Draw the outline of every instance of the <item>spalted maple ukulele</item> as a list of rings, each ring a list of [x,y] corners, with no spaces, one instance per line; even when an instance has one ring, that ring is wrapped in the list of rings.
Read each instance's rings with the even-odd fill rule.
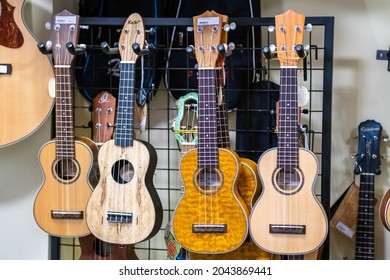
[[[290,10],[285,13],[275,17],[276,27],[277,56],[281,65],[280,78],[280,93],[278,123],[278,147],[270,149],[263,153],[258,162],[258,170],[262,183],[262,193],[252,210],[250,221],[251,236],[258,246],[271,253],[282,255],[300,255],[307,254],[318,249],[326,239],[328,231],[328,223],[326,214],[320,202],[315,195],[314,186],[318,173],[318,160],[312,152],[304,148],[299,147],[298,138],[298,103],[297,80],[297,69],[299,58],[296,49],[302,42],[304,27],[305,17]]]
[[[39,161],[44,174],[44,181],[36,197],[34,204],[34,216],[37,223],[44,231],[55,236],[70,236],[75,237],[87,235],[89,231],[85,217],[85,211],[88,200],[92,193],[92,186],[94,185],[92,168],[96,159],[97,147],[91,139],[74,136],[73,105],[73,99],[71,83],[71,63],[74,57],[68,50],[66,46],[69,42],[75,45],[78,37],[78,29],[79,17],[65,10],[51,17],[53,29],[52,34],[53,56],[55,76],[55,98],[56,102],[55,109],[55,139],[45,144],[39,152]]]
[[[89,200],[86,211],[88,225],[92,233],[102,241],[118,244],[134,244],[152,238],[161,227],[163,214],[161,202],[153,183],[154,172],[157,162],[157,154],[153,146],[145,141],[133,139],[134,121],[135,66],[138,55],[135,49],[142,49],[144,45],[145,32],[143,22],[140,14],[134,13],[127,18],[122,30],[119,41],[119,51],[121,56],[120,69],[120,75],[114,138],[104,143],[99,150],[98,160],[100,173],[100,179]]]
[[[242,199],[238,194],[237,184],[240,173],[240,161],[238,156],[233,150],[218,148],[216,114],[216,68],[219,57],[218,45],[226,42],[221,41],[223,37],[223,23],[227,21],[227,16],[221,15],[213,11],[207,11],[201,15],[193,18],[195,42],[195,55],[199,66],[198,71],[198,148],[191,150],[184,155],[180,163],[180,170],[185,186],[185,191],[174,212],[172,222],[174,237],[187,250],[200,253],[219,253],[232,251],[240,246],[248,235],[248,210]]]

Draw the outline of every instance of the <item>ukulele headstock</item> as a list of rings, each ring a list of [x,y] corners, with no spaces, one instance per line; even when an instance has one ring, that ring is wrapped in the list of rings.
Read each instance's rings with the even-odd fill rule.
[[[377,175],[381,174],[380,166],[381,164],[380,147],[382,128],[381,124],[373,120],[367,120],[360,123],[358,127],[358,151],[356,157],[354,174],[369,173],[373,173]]]
[[[66,10],[52,16],[52,41],[51,39],[53,59],[54,65],[69,65],[72,63],[74,56],[67,48],[67,43],[77,44],[79,33],[79,16],[71,13]]]
[[[142,18],[138,13],[133,13],[127,18],[122,30],[119,40],[119,51],[122,61],[135,62],[139,56],[135,50],[135,49],[140,50],[144,49],[145,39],[145,30]]]
[[[305,16],[297,13],[291,10],[289,10],[282,14],[275,16],[275,30],[276,34],[277,54],[281,66],[297,66],[300,58],[297,51],[297,46],[302,46],[303,38],[303,34],[305,27],[304,25],[305,21]]]
[[[207,11],[202,14],[193,17],[194,35],[195,50],[194,50],[196,59],[200,68],[215,67],[220,63],[221,56],[218,50],[218,46],[221,44],[226,44],[227,38],[227,32],[224,28],[228,21],[228,17],[225,15],[219,14],[214,11]]]

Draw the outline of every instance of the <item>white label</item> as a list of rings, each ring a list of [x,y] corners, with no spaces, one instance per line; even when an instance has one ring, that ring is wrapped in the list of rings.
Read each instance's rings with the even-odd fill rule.
[[[198,25],[218,25],[219,23],[219,17],[206,17],[202,18],[198,18]]]
[[[6,74],[7,72],[7,66],[3,65],[0,65],[0,74]]]
[[[76,24],[76,16],[56,16],[55,21],[56,24]]]
[[[350,228],[340,221],[336,224],[336,228],[340,230],[343,233],[351,238],[352,238],[355,232]]]

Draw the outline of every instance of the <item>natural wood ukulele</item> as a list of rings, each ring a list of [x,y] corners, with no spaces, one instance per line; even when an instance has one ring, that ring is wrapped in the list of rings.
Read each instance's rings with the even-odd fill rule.
[[[232,251],[240,246],[248,235],[248,209],[238,193],[237,184],[240,173],[240,161],[238,156],[233,150],[218,148],[216,114],[216,67],[219,56],[218,45],[226,42],[220,41],[223,36],[223,23],[227,21],[227,16],[221,15],[213,11],[207,11],[201,15],[193,18],[195,42],[195,55],[199,66],[198,77],[198,147],[186,153],[182,158],[180,165],[180,170],[185,186],[185,191],[173,214],[173,232],[177,241],[187,250],[200,253],[219,253]]]
[[[258,246],[271,253],[282,255],[303,255],[317,250],[324,242],[328,232],[328,223],[326,214],[320,202],[314,194],[314,186],[318,173],[318,161],[316,157],[311,151],[299,147],[298,140],[298,104],[297,81],[297,69],[299,57],[295,48],[302,43],[305,17],[290,10],[283,14],[275,17],[276,26],[277,56],[281,65],[280,78],[280,93],[278,123],[278,148],[272,148],[263,153],[258,162],[258,170],[262,183],[262,192],[260,197],[253,208],[250,219],[251,236]]]
[[[92,120],[93,138],[98,147],[112,138],[115,119],[116,103],[116,99],[110,92],[102,91],[92,100]],[[79,238],[79,242],[81,250],[80,260],[117,260],[138,259],[134,250],[134,245],[123,245],[108,243],[100,240],[91,234]],[[97,181],[99,178],[99,173],[97,169],[96,175],[97,173]]]
[[[157,162],[157,154],[153,146],[145,141],[134,139],[133,135],[134,125],[134,101],[135,79],[135,66],[138,55],[135,49],[142,49],[144,45],[145,30],[141,16],[134,12],[127,18],[119,40],[119,51],[121,56],[119,88],[114,137],[115,138],[104,143],[100,148],[98,158],[100,173],[100,180],[89,200],[87,208],[87,222],[92,234],[103,241],[118,244],[134,244],[152,238],[161,227],[163,214],[161,202],[153,183],[154,172]]]
[[[35,38],[26,25],[22,16],[25,1],[21,0],[0,0],[0,92],[2,92],[2,99],[0,103],[0,121],[1,125],[0,140],[0,147],[9,145],[25,138],[30,135],[38,129],[48,117],[52,110],[54,102],[53,98],[49,94],[48,87],[50,79],[54,77],[52,65],[48,57],[42,55],[36,46],[37,42]]]
[[[73,101],[71,82],[71,63],[74,57],[67,49],[66,44],[71,43],[75,46],[78,36],[79,17],[65,10],[52,17],[53,30],[52,34],[53,56],[55,76],[55,98],[56,102],[55,109],[55,139],[45,144],[39,152],[39,159],[44,175],[44,181],[36,197],[34,204],[34,214],[36,222],[43,230],[52,235],[59,236],[77,237],[86,235],[90,232],[85,219],[85,209],[92,190],[94,176],[91,170],[94,164],[98,149],[92,140],[74,136]]]

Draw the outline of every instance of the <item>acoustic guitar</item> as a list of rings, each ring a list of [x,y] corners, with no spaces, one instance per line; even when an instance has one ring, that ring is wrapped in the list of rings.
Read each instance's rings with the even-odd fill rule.
[[[138,57],[137,51],[143,48],[145,37],[145,31],[141,16],[135,12],[127,18],[119,39],[119,50],[121,58],[120,67],[120,78],[115,127],[114,138],[104,143],[100,148],[98,158],[100,173],[100,179],[88,202],[87,209],[87,222],[92,234],[103,241],[118,244],[134,244],[152,238],[161,227],[163,214],[161,202],[153,183],[153,177],[157,162],[157,154],[153,146],[145,141],[133,139],[134,121],[135,64]]]
[[[115,119],[116,103],[116,99],[110,92],[102,91],[92,99],[92,119],[93,139],[98,147],[112,138]],[[117,260],[138,259],[134,250],[134,245],[121,245],[108,243],[100,240],[91,234],[79,238],[79,242],[81,250],[80,260]],[[95,173],[99,176],[98,172]]]
[[[382,127],[381,124],[373,120],[367,120],[359,124],[358,129],[359,134],[358,151],[355,162],[355,168],[354,173],[360,176],[359,198],[358,202],[357,221],[355,239],[355,260],[371,260],[375,259],[375,197],[374,193],[375,185],[375,176],[381,174],[380,165],[380,147]]]
[[[314,194],[314,186],[318,173],[318,160],[312,152],[304,148],[299,147],[298,140],[298,104],[297,81],[297,67],[300,58],[296,50],[298,46],[302,44],[305,17],[290,10],[285,13],[275,16],[277,49],[277,57],[281,65],[280,78],[280,94],[278,120],[278,144],[276,148],[271,148],[262,154],[258,162],[258,170],[262,183],[262,193],[252,210],[250,218],[250,232],[253,239],[259,247],[271,253],[281,255],[301,255],[310,253],[318,249],[325,241],[328,231],[328,223],[326,214],[320,202]]]
[[[85,211],[88,200],[92,192],[92,186],[96,184],[92,170],[94,165],[98,149],[92,140],[74,136],[73,103],[71,80],[71,63],[74,57],[65,46],[69,43],[76,44],[78,36],[79,16],[65,10],[51,17],[53,29],[52,34],[53,55],[55,78],[55,139],[46,143],[40,150],[39,155],[40,164],[44,174],[44,181],[36,197],[34,204],[34,214],[37,224],[45,231],[54,236],[68,236],[77,237],[89,234],[89,230],[85,218]]]
[[[34,36],[25,24],[22,13],[25,1],[21,0],[0,0],[0,90],[2,93],[2,100],[0,104],[0,121],[1,125],[0,142],[0,147],[12,144],[27,137],[36,131],[48,117],[52,110],[54,102],[53,98],[49,94],[48,87],[50,79],[54,77],[52,65],[48,57],[42,56],[37,47],[37,42]]]
[[[182,158],[180,164],[180,171],[185,187],[185,191],[174,211],[172,223],[174,236],[179,243],[187,250],[200,253],[220,253],[232,251],[237,248],[245,241],[248,231],[248,209],[238,193],[237,185],[240,172],[240,159],[234,151],[229,149],[218,148],[216,114],[216,67],[219,56],[218,45],[226,42],[221,41],[224,32],[223,25],[227,20],[227,16],[219,14],[213,11],[207,11],[199,16],[193,17],[193,21],[195,41],[195,56],[199,66],[198,71],[198,147],[189,151]]]

